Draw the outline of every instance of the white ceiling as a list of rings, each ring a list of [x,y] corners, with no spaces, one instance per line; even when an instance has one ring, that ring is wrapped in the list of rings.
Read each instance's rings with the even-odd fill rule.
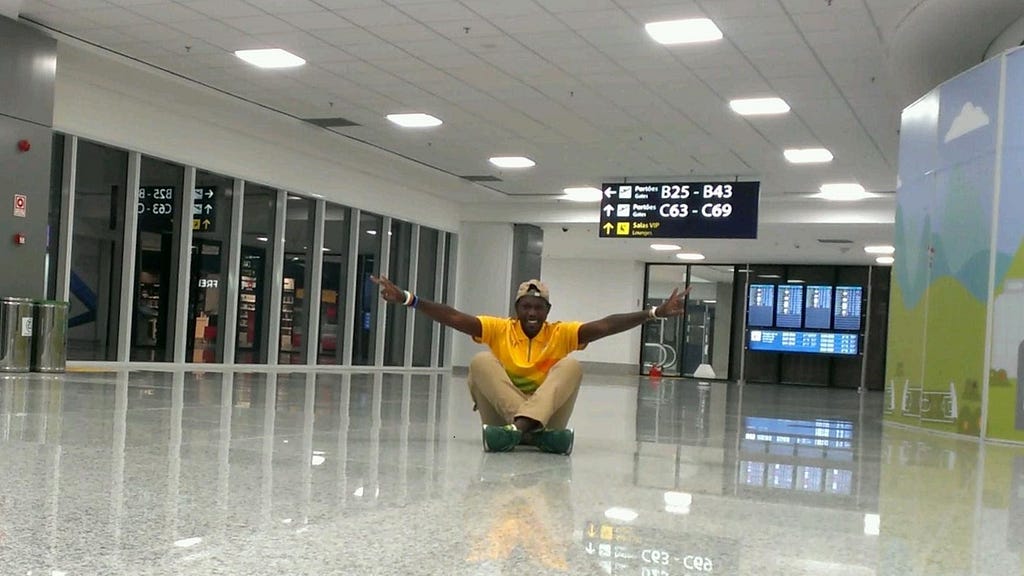
[[[579,208],[552,201],[563,187],[646,180],[756,179],[762,182],[762,214],[775,213],[776,219],[762,222],[759,241],[705,243],[713,260],[728,261],[736,255],[753,261],[851,258],[850,263],[869,263],[859,246],[890,240],[900,112],[908,98],[890,78],[888,49],[901,26],[929,0],[263,0],[24,0],[20,17],[298,118],[343,117],[360,125],[335,131],[453,174],[499,177],[474,197],[458,196],[480,220],[503,219],[510,211],[518,222],[562,223],[581,236],[578,255],[601,257],[624,251],[627,257],[651,259],[644,241],[599,240],[585,232],[598,215],[594,204],[582,219]],[[712,18],[726,37],[712,44],[666,47],[654,43],[643,30],[644,22],[700,16]],[[854,209],[805,199],[825,181],[858,181],[871,191],[889,195],[867,220]],[[232,56],[235,49],[282,47],[309,61],[302,69],[272,71],[258,70]],[[728,110],[729,99],[772,95],[786,99],[793,111],[783,116],[742,118]],[[783,161],[783,148],[825,146],[836,156],[830,165],[798,168]],[[417,132],[398,129],[384,119],[385,113],[424,111],[444,120],[440,128]],[[527,155],[538,164],[527,171],[501,171],[486,162],[491,155]],[[834,245],[818,246],[817,238],[849,238],[855,250],[840,253]],[[570,245],[549,232],[545,250],[555,255]],[[799,203],[801,218],[789,220],[781,208]],[[993,40],[1001,30],[982,31]],[[808,220],[807,209],[824,215]],[[507,199],[495,200],[495,189]]]

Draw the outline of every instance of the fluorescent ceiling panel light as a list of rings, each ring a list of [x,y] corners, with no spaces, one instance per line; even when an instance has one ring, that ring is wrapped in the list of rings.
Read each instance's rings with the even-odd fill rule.
[[[895,261],[894,257],[890,256],[880,256],[876,258],[876,263],[883,265],[892,265]]]
[[[869,254],[887,255],[891,255],[895,253],[895,247],[890,245],[868,245],[870,246],[865,246],[864,251]]]
[[[715,299],[712,299],[708,300],[703,300],[702,302],[706,304],[713,304],[717,303],[717,300]]]
[[[638,513],[631,509],[619,507],[614,507],[605,511],[606,518],[623,522],[631,522],[638,517]]]
[[[735,112],[743,116],[754,115],[759,115],[778,114],[785,113],[790,111],[790,106],[782,99],[775,97],[769,98],[736,99],[729,102],[730,108]]]
[[[796,279],[790,279],[792,280],[787,280],[787,283],[797,284],[801,284],[806,282],[804,280]]]
[[[399,126],[407,128],[422,128],[438,126],[443,123],[441,120],[431,115],[423,113],[404,113],[400,114],[390,114],[386,115],[386,119]]]
[[[653,22],[645,24],[645,30],[655,41],[665,45],[714,41],[721,39],[723,35],[719,28],[708,18],[695,18],[667,21]]]
[[[258,67],[271,69],[296,67],[306,64],[305,60],[283,49],[274,48],[270,49],[238,50],[234,52],[236,56],[245,61]]]
[[[527,168],[535,166],[535,162],[529,158],[518,156],[511,156],[507,157],[493,157],[488,160],[494,165],[503,168]]]
[[[679,253],[675,255],[677,259],[688,261],[696,261],[705,260],[705,255],[698,253]]]
[[[269,240],[269,238],[265,236],[259,236],[258,235],[257,240],[263,242],[268,242]]]
[[[757,275],[759,278],[770,279],[780,279],[781,277],[780,275],[776,274],[759,274]]]
[[[816,163],[824,163],[831,162],[834,158],[832,153],[828,150],[824,148],[806,148],[804,149],[788,149],[784,150],[784,157],[791,163],[797,164]]]
[[[853,183],[833,183],[821,185],[819,194],[813,195],[813,197],[834,201],[855,201],[874,197],[874,195],[867,192],[861,184]]]
[[[602,193],[600,189],[593,187],[570,187],[564,189],[564,199],[576,202],[596,202],[600,201],[602,197]]]
[[[674,251],[682,249],[680,246],[673,244],[651,244],[651,249],[658,251]]]
[[[370,235],[375,235],[377,234],[377,230],[376,230],[368,229],[370,230],[366,230],[366,233]]]

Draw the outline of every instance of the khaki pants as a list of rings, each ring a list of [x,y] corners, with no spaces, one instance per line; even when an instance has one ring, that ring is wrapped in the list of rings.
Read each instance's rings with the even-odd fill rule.
[[[577,360],[567,357],[553,365],[543,383],[533,394],[526,394],[514,385],[498,359],[488,350],[474,356],[470,364],[468,379],[469,390],[479,412],[482,423],[490,425],[504,425],[512,423],[515,417],[522,416],[538,421],[544,427],[552,429],[566,428],[574,406],[582,376],[582,370]]]

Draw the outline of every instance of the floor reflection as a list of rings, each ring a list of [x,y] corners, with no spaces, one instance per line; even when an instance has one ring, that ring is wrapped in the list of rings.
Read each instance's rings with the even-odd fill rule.
[[[464,379],[425,373],[279,373],[119,372],[49,376],[0,376],[0,574],[387,574],[781,574],[1021,574],[1024,526],[1024,448],[988,445],[881,425],[883,396],[845,391],[629,378],[588,379],[573,419],[578,441],[571,459],[525,450],[510,454],[483,454],[477,417],[471,410]]]

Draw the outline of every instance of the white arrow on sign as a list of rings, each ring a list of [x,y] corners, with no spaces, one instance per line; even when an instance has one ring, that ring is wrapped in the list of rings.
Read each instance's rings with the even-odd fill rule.
[[[212,190],[207,190],[206,193],[206,198],[213,198],[214,194],[214,191]]]
[[[604,193],[606,198],[610,198],[618,192],[614,189],[615,188],[609,187],[604,190]]]
[[[613,206],[609,204],[604,207],[604,211],[607,217],[610,217],[615,210]]]

